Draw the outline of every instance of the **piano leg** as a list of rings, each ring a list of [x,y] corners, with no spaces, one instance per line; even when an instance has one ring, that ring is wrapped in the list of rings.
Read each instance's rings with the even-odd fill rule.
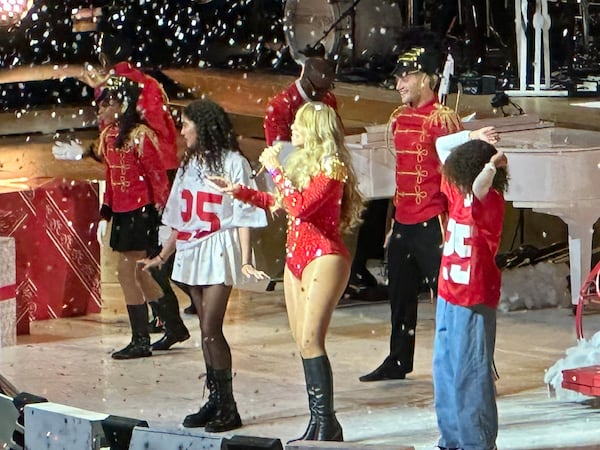
[[[591,269],[592,245],[593,225],[597,217],[585,223],[571,223],[567,222],[569,235],[569,255],[571,282],[571,292],[572,304],[577,304],[579,295],[582,285]]]
[[[555,215],[561,218],[568,225],[569,244],[570,280],[572,305],[578,304],[579,293],[584,282],[591,269],[592,249],[593,225],[598,219],[598,210],[590,207],[591,211],[585,211],[570,209],[561,210],[553,209],[534,209],[534,211]]]

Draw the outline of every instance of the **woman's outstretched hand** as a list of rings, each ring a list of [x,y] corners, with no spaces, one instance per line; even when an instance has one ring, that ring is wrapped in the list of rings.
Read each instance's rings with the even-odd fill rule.
[[[217,191],[225,193],[232,195],[236,194],[240,188],[240,184],[235,184],[226,178],[221,176],[211,175],[206,178],[206,183]]]
[[[257,269],[251,264],[245,264],[243,265],[242,266],[241,271],[244,276],[248,278],[252,278],[253,277],[258,280],[269,279],[270,277],[263,271]]]
[[[159,267],[163,264],[163,260],[158,256],[157,256],[153,258],[144,258],[136,261],[138,265],[141,265],[143,271],[149,271],[150,268],[155,267]]]
[[[275,144],[275,145],[265,148],[259,157],[259,161],[264,167],[268,171],[270,171],[281,167],[281,164],[279,160],[279,154],[282,149],[282,144]]]

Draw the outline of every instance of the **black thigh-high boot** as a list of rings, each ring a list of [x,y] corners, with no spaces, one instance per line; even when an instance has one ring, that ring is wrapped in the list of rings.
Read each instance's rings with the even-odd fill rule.
[[[303,437],[307,440],[330,441],[343,441],[343,435],[342,428],[335,415],[334,407],[333,384],[333,379],[330,362],[327,355],[317,357],[303,360],[305,368],[307,387],[307,391],[309,395],[311,416],[316,420],[316,426],[311,427],[310,421],[307,432],[311,431],[312,435]]]
[[[216,387],[216,398],[217,408],[213,417],[205,426],[205,431],[210,432],[223,432],[242,427],[242,424],[233,395],[232,386],[232,379],[231,368],[227,369],[214,369],[214,379]]]
[[[183,422],[183,426],[188,428],[203,427],[213,418],[217,409],[217,399],[216,386],[214,374],[214,369],[210,366],[206,364],[206,386],[209,392],[208,401],[201,407],[197,413],[191,414],[185,417]]]
[[[176,343],[185,341],[190,338],[190,334],[181,317],[179,311],[179,306],[178,301],[172,289],[170,292],[167,292],[157,301],[159,310],[159,317],[163,320],[165,333],[162,338],[152,344],[152,350],[167,350]]]
[[[131,326],[132,334],[132,339],[129,345],[119,351],[115,352],[110,356],[115,359],[132,359],[151,356],[150,339],[148,327],[148,308],[145,303],[138,305],[127,305],[127,309]]]

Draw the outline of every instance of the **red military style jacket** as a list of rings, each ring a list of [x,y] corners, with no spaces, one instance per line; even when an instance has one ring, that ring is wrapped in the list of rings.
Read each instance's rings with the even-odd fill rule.
[[[113,212],[129,212],[150,204],[154,204],[164,208],[169,192],[169,184],[166,173],[159,157],[158,142],[155,133],[143,124],[132,130],[126,142],[122,148],[116,148],[115,143],[118,133],[118,126],[110,125],[100,135],[100,150],[106,165],[106,190],[104,195],[103,204],[109,206]]]
[[[400,107],[395,110],[390,118],[396,156],[396,190],[394,198],[395,211],[395,220],[400,223],[409,225],[419,223],[430,219],[446,211],[446,200],[440,191],[441,174],[440,170],[441,164],[435,148],[435,142],[438,137],[462,130],[460,119],[454,111],[438,103],[434,100],[420,107],[416,108],[406,105]]]
[[[299,80],[297,80],[285,89],[272,98],[268,105],[266,115],[263,122],[266,143],[269,147],[276,141],[291,141],[291,125],[295,118],[296,113],[303,104],[312,100],[301,87]],[[332,92],[328,92],[321,101],[337,111],[337,101],[335,96]]]
[[[164,166],[164,170],[177,169],[179,165],[179,160],[177,156],[177,130],[175,124],[168,107],[168,100],[167,96],[159,82],[127,62],[120,62],[115,65],[112,71],[116,76],[121,76],[140,84],[142,88],[137,107],[143,119],[146,123],[156,134],[158,144],[157,148],[159,152],[160,160]],[[101,131],[104,125],[99,124]],[[99,95],[99,89],[95,97]]]
[[[343,196],[345,179],[347,173],[345,168],[336,158],[325,164],[324,170],[313,177],[308,185],[302,189],[296,189],[279,168],[272,172],[273,180],[282,196],[283,205],[288,215],[288,222],[286,246],[286,265],[296,278],[301,279],[304,268],[313,260],[320,256],[330,254],[341,254],[349,259],[350,255],[342,238],[340,228],[341,200]],[[240,185],[240,190],[234,195],[237,199],[267,210],[275,206],[275,197],[272,193],[259,191]]]

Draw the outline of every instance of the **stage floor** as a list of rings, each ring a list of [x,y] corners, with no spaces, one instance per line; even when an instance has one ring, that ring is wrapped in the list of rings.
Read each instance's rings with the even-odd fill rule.
[[[101,313],[78,318],[34,322],[29,336],[19,336],[18,345],[0,349],[0,373],[20,390],[44,396],[51,401],[94,411],[148,420],[151,427],[177,429],[184,416],[197,410],[202,402],[203,382],[197,378],[204,372],[196,317],[184,316],[193,338],[165,352],[157,352],[150,358],[127,361],[114,361],[109,354],[129,342],[129,329],[117,284],[103,283],[104,308]],[[358,377],[374,368],[387,353],[389,309],[387,303],[370,303],[341,307],[335,311],[327,343],[334,373],[336,408],[347,442],[413,446],[417,450],[434,448],[437,432],[432,393],[431,370],[434,306],[426,298],[420,303],[415,371],[405,380],[370,383],[359,383]],[[498,449],[599,448],[600,403],[593,400],[581,403],[559,401],[550,396],[543,380],[545,370],[565,354],[566,349],[576,344],[573,317],[568,308],[499,313],[496,361],[500,376],[497,384],[500,426]],[[289,332],[281,290],[270,293],[234,291],[227,313],[225,331],[232,349],[235,376],[234,391],[244,427],[231,433],[252,436],[278,437],[284,442],[301,434],[307,422],[307,405],[301,363]],[[600,315],[587,315],[583,321],[589,337],[600,328]],[[179,306],[184,307],[189,303],[181,294]]]

